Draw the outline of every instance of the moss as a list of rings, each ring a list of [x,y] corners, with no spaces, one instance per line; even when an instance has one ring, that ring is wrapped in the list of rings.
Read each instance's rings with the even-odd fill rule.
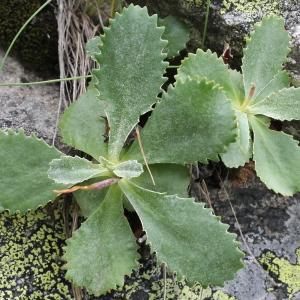
[[[276,277],[277,280],[283,283],[287,286],[287,290],[290,298],[295,294],[300,291],[300,248],[296,250],[297,259],[297,263],[295,264],[290,263],[287,259],[277,257],[274,253],[270,251],[266,253],[261,257],[260,261],[263,265],[272,275]]]
[[[52,4],[50,4],[29,24],[16,43],[12,53],[20,59],[24,65],[41,72],[47,72],[46,77],[49,73],[57,72],[58,68],[57,65],[57,24],[54,12],[54,8]],[[40,0],[0,0],[0,45],[5,51],[17,32],[25,22],[45,1]]]
[[[223,0],[223,6],[221,12],[222,13],[224,13],[228,11],[233,10],[248,14],[255,14],[261,11],[264,15],[272,13],[279,14],[280,14],[279,0],[250,0],[252,1],[246,0]]]
[[[55,210],[51,217],[43,210],[41,209],[35,212],[30,212],[23,216],[19,214],[10,215],[6,212],[0,213],[0,268],[1,272],[0,281],[0,299],[28,300],[43,299],[72,299],[69,289],[69,285],[64,279],[64,272],[62,269],[63,262],[60,258],[62,254],[62,246],[65,238],[63,229],[62,216],[59,210]]]

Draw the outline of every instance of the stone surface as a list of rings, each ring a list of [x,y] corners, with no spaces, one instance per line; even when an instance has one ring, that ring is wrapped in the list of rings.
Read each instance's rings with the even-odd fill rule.
[[[189,45],[189,50],[192,51],[199,47],[209,48],[220,55],[223,51],[225,42],[231,46],[234,58],[231,62],[232,67],[237,68],[241,65],[242,50],[245,43],[245,38],[252,29],[254,24],[260,20],[265,15],[273,14],[282,15],[285,19],[286,23],[286,27],[292,38],[290,58],[287,65],[292,74],[295,81],[299,84],[300,78],[300,2],[297,0],[257,0],[253,1],[237,0],[212,0],[211,2],[207,34],[205,45],[201,45],[205,19],[206,5],[206,0],[181,0],[177,1],[169,0],[132,0],[135,4],[147,5],[152,13],[157,13],[162,16],[171,14],[177,16],[189,25],[191,32],[191,41]]]
[[[46,77],[52,73],[58,73],[57,44],[57,40],[58,36],[57,31],[57,25],[55,13],[56,9],[55,5],[56,1],[52,1],[46,8],[36,16],[19,37],[13,49],[12,53],[18,57],[27,68],[37,70]],[[7,49],[9,45],[18,31],[26,21],[45,1],[41,0],[0,0],[0,47],[2,50]]]
[[[223,291],[235,299],[249,300],[264,299],[270,300],[281,299],[300,299],[300,266],[299,262],[300,240],[300,222],[299,215],[300,211],[299,194],[289,198],[281,196],[270,191],[253,175],[244,183],[237,183],[233,176],[224,182],[224,186],[220,189],[210,187],[211,197],[216,214],[220,215],[223,221],[231,225],[230,230],[237,233],[241,244],[241,248],[247,255],[245,259],[246,267],[238,272],[235,279],[225,284]],[[246,172],[243,168],[239,172]],[[233,205],[233,211],[231,208],[230,203]]]
[[[18,214],[14,215],[10,215],[6,212],[0,214],[0,299],[11,300],[37,300],[46,299],[51,300],[72,299],[69,289],[69,284],[64,278],[64,271],[61,269],[64,263],[60,258],[63,252],[62,248],[65,238],[63,221],[61,208],[49,208],[48,213],[46,209],[28,213],[24,216]]]
[[[59,100],[59,90],[57,85],[35,85],[37,86],[15,87],[0,87],[0,128],[11,128],[18,129],[23,128],[27,134],[32,132],[36,133],[38,137],[44,138],[47,142],[51,143],[54,133]],[[8,82],[10,83],[19,82],[28,82],[42,80],[34,74],[24,69],[22,65],[15,60],[8,58],[5,65],[4,69],[0,74],[0,83]],[[3,52],[0,52],[0,60],[3,56]]]

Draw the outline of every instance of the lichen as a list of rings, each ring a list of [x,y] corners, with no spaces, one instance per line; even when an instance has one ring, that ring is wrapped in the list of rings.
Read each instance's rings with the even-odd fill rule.
[[[243,13],[250,14],[248,15],[256,14],[260,12],[264,15],[272,13],[276,14],[280,14],[279,0],[251,0],[253,1],[245,0],[223,0],[223,3],[221,11],[223,14],[231,10],[234,10]]]
[[[297,263],[295,264],[290,263],[287,259],[277,257],[273,252],[269,251],[262,255],[260,261],[263,265],[272,275],[276,277],[277,280],[281,282],[287,286],[287,290],[290,298],[295,294],[300,291],[300,248],[296,250],[297,259]]]
[[[227,294],[224,292],[220,290],[216,291],[213,295],[213,300],[235,300],[236,298]]]
[[[0,281],[0,299],[29,300],[46,299],[50,300],[59,299],[72,299],[69,289],[69,285],[64,278],[64,272],[62,269],[63,262],[60,258],[62,255],[62,247],[65,238],[63,228],[62,215],[59,209],[55,209],[51,215],[47,214],[44,210],[41,209],[35,212],[30,212],[23,216],[19,214],[11,215],[6,212],[0,213],[0,268],[1,272]]]

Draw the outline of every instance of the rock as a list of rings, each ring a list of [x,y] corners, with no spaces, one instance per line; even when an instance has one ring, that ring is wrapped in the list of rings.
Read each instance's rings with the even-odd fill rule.
[[[0,282],[0,299],[15,300],[29,299],[33,300],[48,299],[72,299],[69,282],[64,279],[65,272],[62,267],[64,263],[61,258],[65,239],[63,215],[61,205],[49,207],[28,213],[23,216],[19,214],[11,215],[6,212],[0,213],[0,267],[1,271]],[[27,134],[33,133],[51,143],[55,126],[59,94],[57,85],[42,85],[29,87],[0,87],[0,128],[5,130],[9,128],[17,129],[24,128]],[[9,57],[3,71],[0,75],[0,82],[27,82],[41,79],[34,74],[25,70],[16,60]]]
[[[54,134],[59,100],[59,90],[57,85],[35,85],[37,86],[15,87],[0,87],[0,104],[1,108],[0,113],[0,128],[11,128],[16,129],[23,128],[27,134],[33,133],[51,143]],[[33,73],[28,71],[14,59],[8,58],[5,65],[4,69],[0,74],[0,83],[7,82],[28,82],[42,80]],[[0,52],[0,60],[3,56],[3,52]]]
[[[58,37],[57,30],[57,23],[55,13],[55,1],[52,1],[46,8],[35,17],[18,39],[13,49],[13,54],[17,56],[22,62],[24,66],[37,71],[45,78],[50,74],[54,73],[58,74],[58,52],[57,41]],[[18,31],[26,21],[45,1],[40,0],[1,0],[0,5],[0,47],[2,50],[6,50]]]
[[[291,52],[287,66],[296,82],[300,83],[300,2],[297,0],[257,0],[253,1],[237,0],[212,0],[209,14],[207,35],[205,43],[205,47],[217,52],[220,55],[223,51],[225,42],[230,44],[235,59],[230,64],[235,68],[240,67],[241,63],[242,51],[245,40],[245,36],[249,34],[252,29],[254,24],[260,20],[265,15],[273,14],[282,15],[285,19],[287,29],[292,37]],[[164,16],[171,14],[177,16],[189,25],[192,39],[189,45],[189,50],[192,51],[199,47],[203,47],[201,44],[205,18],[206,4],[206,0],[182,0],[178,1],[166,0],[146,0],[148,1],[135,0],[134,3],[145,4],[149,7],[151,12]]]
[[[247,186],[233,186],[231,180],[227,180],[224,184],[238,221],[236,221],[228,200],[221,197],[222,193],[218,190],[212,191],[211,200],[214,204],[216,214],[221,216],[223,221],[231,225],[230,230],[235,231],[238,235],[241,243],[241,247],[246,254],[245,261],[246,267],[238,272],[235,279],[226,283],[222,291],[237,299],[249,300],[264,299],[268,300],[285,299],[300,299],[300,240],[299,236],[300,228],[300,206],[299,202],[300,198],[299,194],[289,198],[278,195],[267,189],[257,178],[254,177],[247,182]],[[243,236],[240,235],[240,228]]]
[[[62,247],[65,237],[62,210],[58,208],[53,208],[48,211],[44,209],[29,213],[24,216],[18,214],[14,215],[10,215],[6,212],[0,213],[0,267],[1,271],[0,284],[0,298],[8,300],[18,300],[27,299],[33,300],[48,299],[54,300],[58,299],[71,300],[72,298],[69,289],[69,284],[64,278],[65,271],[62,268],[64,262],[60,259],[63,252]]]

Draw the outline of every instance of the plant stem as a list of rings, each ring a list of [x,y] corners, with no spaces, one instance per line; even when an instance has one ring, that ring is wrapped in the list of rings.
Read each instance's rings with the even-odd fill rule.
[[[143,145],[141,139],[140,133],[138,127],[136,127],[136,134],[137,138],[141,153],[143,157],[145,164],[146,167],[148,171],[153,184],[155,187],[155,182],[154,178],[152,174],[149,166],[147,160],[144,150]]]
[[[114,17],[115,7],[115,0],[112,0],[111,3],[111,8],[110,15],[112,19]]]
[[[17,33],[9,46],[4,56],[0,65],[0,72],[1,72],[4,66],[6,60],[9,54],[15,43],[20,35],[31,21],[32,21],[34,17],[46,7],[52,0],[49,0],[45,2],[40,8],[35,11],[23,25]]]
[[[210,7],[211,1],[212,0],[207,0],[206,4],[206,8],[205,21],[203,33],[202,42],[202,46],[203,48],[205,43],[207,32],[208,20]]]
[[[49,84],[56,83],[64,81],[68,81],[81,79],[90,78],[93,76],[91,75],[88,75],[84,76],[78,76],[66,78],[59,79],[55,79],[43,81],[39,81],[26,83],[0,83],[0,87],[6,87],[23,86],[29,86],[34,85]]]
[[[168,68],[166,69],[173,68],[177,68],[181,66],[179,65],[170,65],[166,67]]]

